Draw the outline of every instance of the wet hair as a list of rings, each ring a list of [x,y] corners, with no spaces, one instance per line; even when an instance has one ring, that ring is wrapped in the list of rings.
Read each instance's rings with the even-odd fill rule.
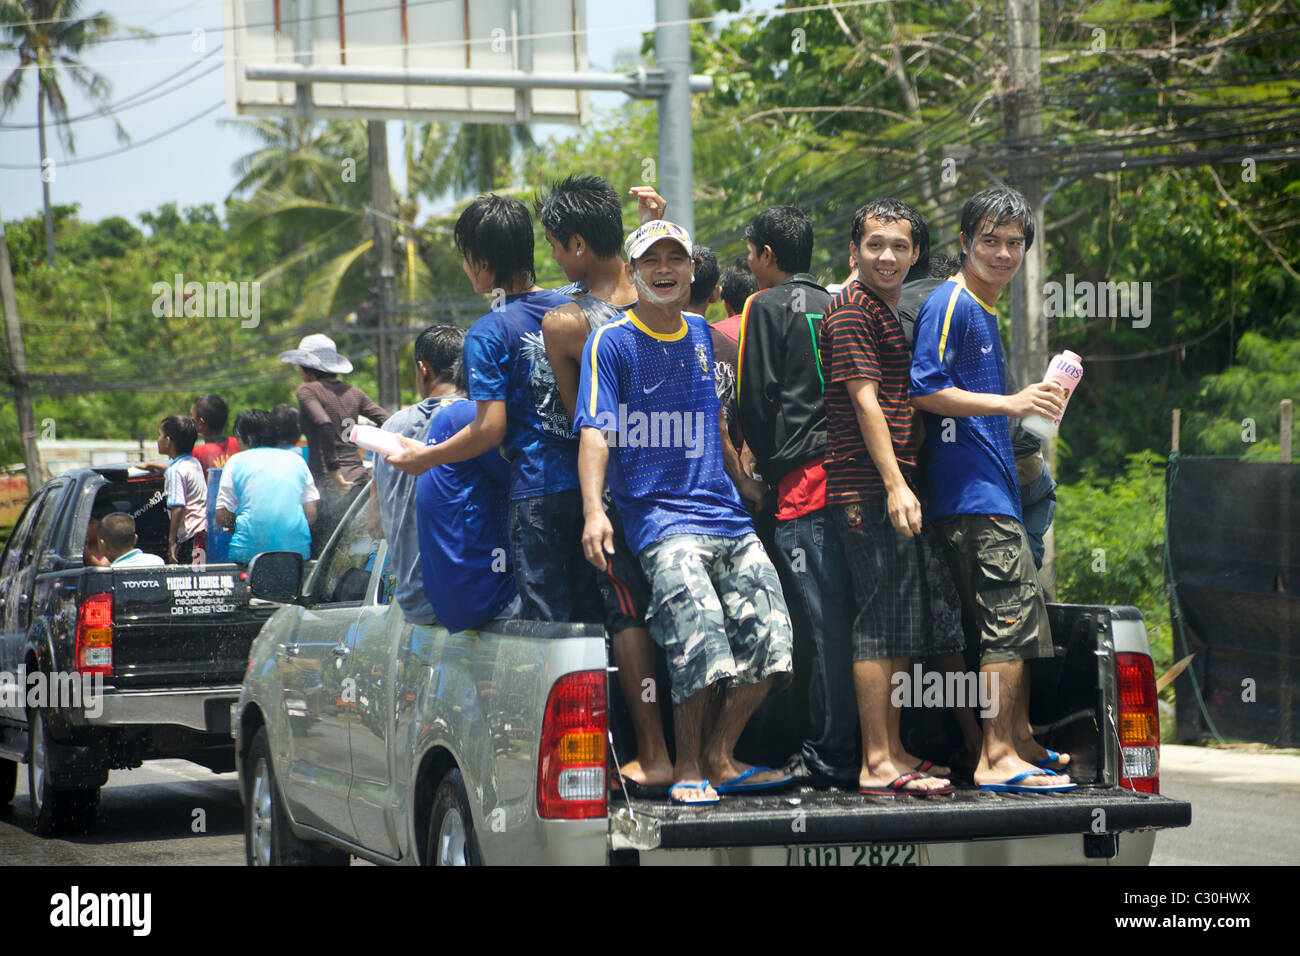
[[[488,194],[477,197],[462,213],[454,226],[455,243],[460,254],[472,263],[483,265],[492,272],[494,285],[501,288],[512,286],[517,280],[526,279],[530,284],[535,281],[533,223],[527,208],[518,200]]]
[[[716,256],[708,246],[694,245],[692,254],[694,278],[690,288],[690,304],[704,303],[709,297],[717,286],[719,278],[719,266]]]
[[[974,233],[985,221],[992,220],[992,230],[1008,224],[1019,226],[1023,231],[1026,251],[1032,246],[1035,230],[1033,211],[1025,197],[1018,191],[1006,185],[994,185],[981,190],[963,205],[960,223],[960,231],[968,243],[973,243],[978,238]],[[966,253],[963,248],[960,261],[965,262]]]
[[[274,438],[274,444],[279,446],[296,445],[301,435],[301,426],[299,412],[297,408],[287,403],[280,403],[274,407],[270,414],[270,428]]]
[[[548,196],[534,198],[534,209],[540,223],[565,247],[575,234],[582,237],[596,257],[605,259],[620,255],[623,241],[622,213],[619,195],[606,179],[594,175],[570,175],[553,186]]]
[[[937,253],[931,256],[930,278],[946,280],[956,274],[961,269],[961,260],[953,255]]]
[[[195,400],[193,409],[196,416],[203,419],[216,435],[223,434],[229,418],[229,411],[227,403],[221,396],[214,394],[204,394]]]
[[[758,290],[758,284],[744,257],[740,257],[721,275],[721,295],[730,316],[742,313],[746,300]]]
[[[855,251],[860,247],[867,218],[887,222],[905,221],[909,222],[912,246],[918,250],[917,262],[909,269],[904,281],[930,276],[930,244],[928,228],[924,218],[912,205],[895,198],[882,198],[867,202],[856,211],[851,228],[851,241]]]
[[[424,362],[430,369],[436,381],[455,384],[459,391],[465,391],[462,355],[465,331],[455,326],[445,325],[435,325],[427,328],[417,337],[414,348],[414,357],[417,362]]]
[[[175,454],[180,455],[187,454],[191,452],[197,440],[198,434],[194,420],[186,415],[169,415],[160,422],[160,430],[171,442]]]
[[[277,435],[273,427],[271,413],[264,409],[248,409],[236,416],[234,424],[234,433],[244,448],[271,446],[277,444]]]
[[[136,534],[136,528],[134,520],[130,514],[123,512],[115,512],[102,518],[99,525],[99,535],[107,548],[119,553],[123,553],[131,549],[134,545]]]
[[[807,215],[801,210],[791,205],[775,205],[759,213],[746,229],[745,237],[760,253],[764,246],[771,247],[777,266],[782,272],[794,274],[807,272],[810,268],[813,249],[813,230]]]

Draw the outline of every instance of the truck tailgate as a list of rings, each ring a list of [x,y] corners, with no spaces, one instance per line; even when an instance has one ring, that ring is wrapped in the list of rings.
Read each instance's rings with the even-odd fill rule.
[[[1102,832],[1113,833],[1139,829],[1189,826],[1191,818],[1191,804],[1162,796],[1103,787],[1082,787],[1073,792],[1056,794],[1003,794],[964,788],[944,797],[871,797],[848,792],[804,790],[783,793],[729,796],[716,806],[696,808],[676,806],[661,800],[640,800],[611,795],[609,809],[612,844],[615,849],[692,849],[761,846],[821,845],[843,843],[928,843],[960,840],[1093,833],[1100,819]]]
[[[202,568],[167,567],[113,572],[113,648],[114,682],[120,689],[237,683],[243,679],[252,640],[275,608],[250,606],[246,577],[237,565],[214,565]]]

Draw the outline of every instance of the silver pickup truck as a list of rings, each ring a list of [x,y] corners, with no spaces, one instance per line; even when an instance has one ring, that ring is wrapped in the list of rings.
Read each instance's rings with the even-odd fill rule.
[[[877,797],[807,788],[777,794],[728,796],[718,806],[689,808],[609,792],[623,743],[611,730],[614,687],[605,633],[600,626],[510,621],[483,630],[457,633],[407,624],[395,602],[384,542],[371,538],[360,498],[304,581],[301,557],[281,551],[257,556],[249,570],[252,595],[283,603],[254,642],[240,700],[231,710],[244,811],[247,862],[253,865],[347,864],[352,856],[382,864],[777,864],[781,865],[1146,864],[1158,829],[1189,825],[1191,805],[1159,795],[1159,734],[1151,659],[1140,613],[1132,607],[1050,606],[1056,658],[1034,662],[1031,719],[1045,745],[1074,755],[1071,775],[1081,788],[1064,794],[1010,795],[960,789],[949,798]],[[776,699],[765,720],[761,709],[741,743],[741,759],[782,762],[790,728]],[[903,732],[930,738],[951,731],[941,710],[908,708]]]

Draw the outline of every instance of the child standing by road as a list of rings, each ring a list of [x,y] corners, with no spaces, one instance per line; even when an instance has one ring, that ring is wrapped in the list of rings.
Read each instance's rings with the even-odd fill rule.
[[[170,520],[167,558],[169,564],[203,564],[206,541],[206,485],[203,467],[191,453],[197,439],[197,430],[194,422],[189,416],[171,415],[161,421],[156,450],[171,459],[164,473],[164,485]]]

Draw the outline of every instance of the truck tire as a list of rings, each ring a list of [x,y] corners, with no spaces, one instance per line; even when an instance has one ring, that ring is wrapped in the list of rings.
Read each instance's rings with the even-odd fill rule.
[[[275,778],[270,756],[267,731],[264,726],[259,728],[250,746],[246,765],[249,771],[244,803],[244,819],[246,862],[248,866],[277,866],[350,865],[350,854],[300,839],[292,832]]]
[[[0,807],[7,806],[12,800],[16,792],[16,785],[18,773],[18,764],[14,761],[0,758]]]
[[[431,866],[474,866],[482,864],[475,835],[462,775],[458,769],[452,769],[442,780],[436,792],[430,819],[424,864]]]
[[[29,798],[34,830],[38,835],[47,836],[59,833],[84,833],[91,828],[98,814],[101,792],[99,787],[79,789],[55,789],[49,772],[46,743],[48,738],[43,712],[39,707],[28,710],[29,741],[28,768]]]

